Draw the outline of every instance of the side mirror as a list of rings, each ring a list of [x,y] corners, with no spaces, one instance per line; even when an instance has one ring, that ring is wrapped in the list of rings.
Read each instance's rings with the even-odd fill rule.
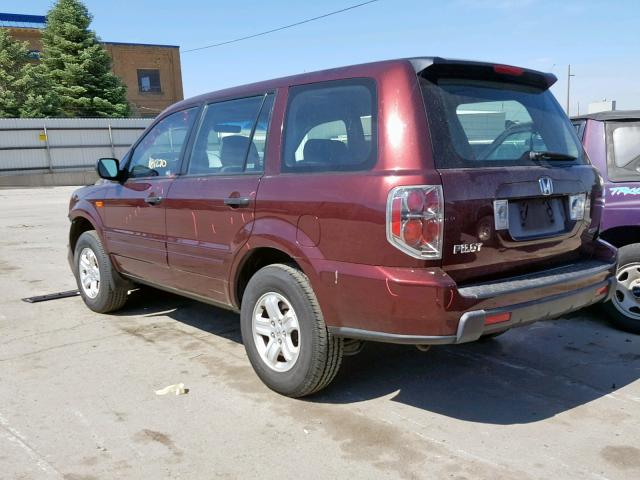
[[[116,180],[116,181],[120,179],[119,164],[119,160],[112,158],[102,158],[97,161],[96,169],[99,176],[100,177],[107,180]]]

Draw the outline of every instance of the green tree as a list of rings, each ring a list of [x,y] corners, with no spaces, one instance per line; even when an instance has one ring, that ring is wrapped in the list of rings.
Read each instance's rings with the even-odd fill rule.
[[[27,64],[24,68],[22,78],[16,82],[17,87],[24,93],[20,107],[20,116],[28,118],[43,117],[56,117],[62,114],[59,98],[53,89],[51,78],[47,75],[47,71],[42,64]]]
[[[15,40],[9,36],[6,30],[0,28],[0,117],[16,117],[20,116],[20,108],[24,101],[25,95],[21,87],[20,83],[25,74],[25,68],[29,62],[27,46],[26,42],[20,42]]]
[[[80,0],[58,0],[47,14],[47,25],[43,32],[43,52],[41,58],[41,71],[36,70],[34,76],[41,85],[49,84],[60,102],[60,115],[70,117],[124,117],[129,115],[130,109],[126,97],[126,87],[111,71],[111,59],[108,53],[100,43],[94,31],[88,29],[92,18],[85,5]],[[39,102],[44,102],[41,90],[40,97],[32,99],[36,107]]]

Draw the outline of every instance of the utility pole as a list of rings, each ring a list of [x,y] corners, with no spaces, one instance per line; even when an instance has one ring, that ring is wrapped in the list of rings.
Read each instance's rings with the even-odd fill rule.
[[[567,76],[567,91],[566,112],[568,117],[570,114],[570,87],[571,77],[574,77],[575,75],[571,73],[571,66],[569,63],[568,67]]]

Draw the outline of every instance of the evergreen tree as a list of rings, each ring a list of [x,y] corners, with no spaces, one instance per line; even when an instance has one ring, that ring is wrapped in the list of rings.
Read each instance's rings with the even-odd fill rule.
[[[19,84],[23,78],[25,73],[25,68],[29,62],[26,42],[20,42],[13,39],[9,36],[6,30],[0,28],[0,117],[18,117],[20,114],[20,108],[24,101],[24,92]]]
[[[100,43],[95,33],[88,29],[92,18],[84,4],[78,0],[58,0],[47,15],[47,25],[43,32],[43,51],[41,59],[42,71],[35,71],[37,78],[41,72],[45,77],[37,80],[42,84],[50,83],[51,89],[59,99],[61,116],[74,117],[125,117],[129,115],[129,105],[126,99],[126,88],[118,78],[111,73],[111,59],[108,53]],[[43,100],[42,96],[32,99],[34,105]]]
[[[25,93],[20,106],[20,116],[25,118],[48,117],[56,117],[62,114],[59,98],[53,89],[51,78],[47,75],[47,71],[42,64],[27,64],[24,68],[23,76],[17,83],[18,88]]]

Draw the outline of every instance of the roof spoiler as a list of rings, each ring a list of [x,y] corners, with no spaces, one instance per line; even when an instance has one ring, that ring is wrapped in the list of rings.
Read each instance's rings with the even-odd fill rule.
[[[438,57],[432,58],[419,58],[410,60],[416,74],[434,83],[440,78],[460,78],[497,81],[531,86],[545,90],[549,88],[557,81],[557,77],[550,73],[546,73],[514,66],[462,60],[451,60]]]

